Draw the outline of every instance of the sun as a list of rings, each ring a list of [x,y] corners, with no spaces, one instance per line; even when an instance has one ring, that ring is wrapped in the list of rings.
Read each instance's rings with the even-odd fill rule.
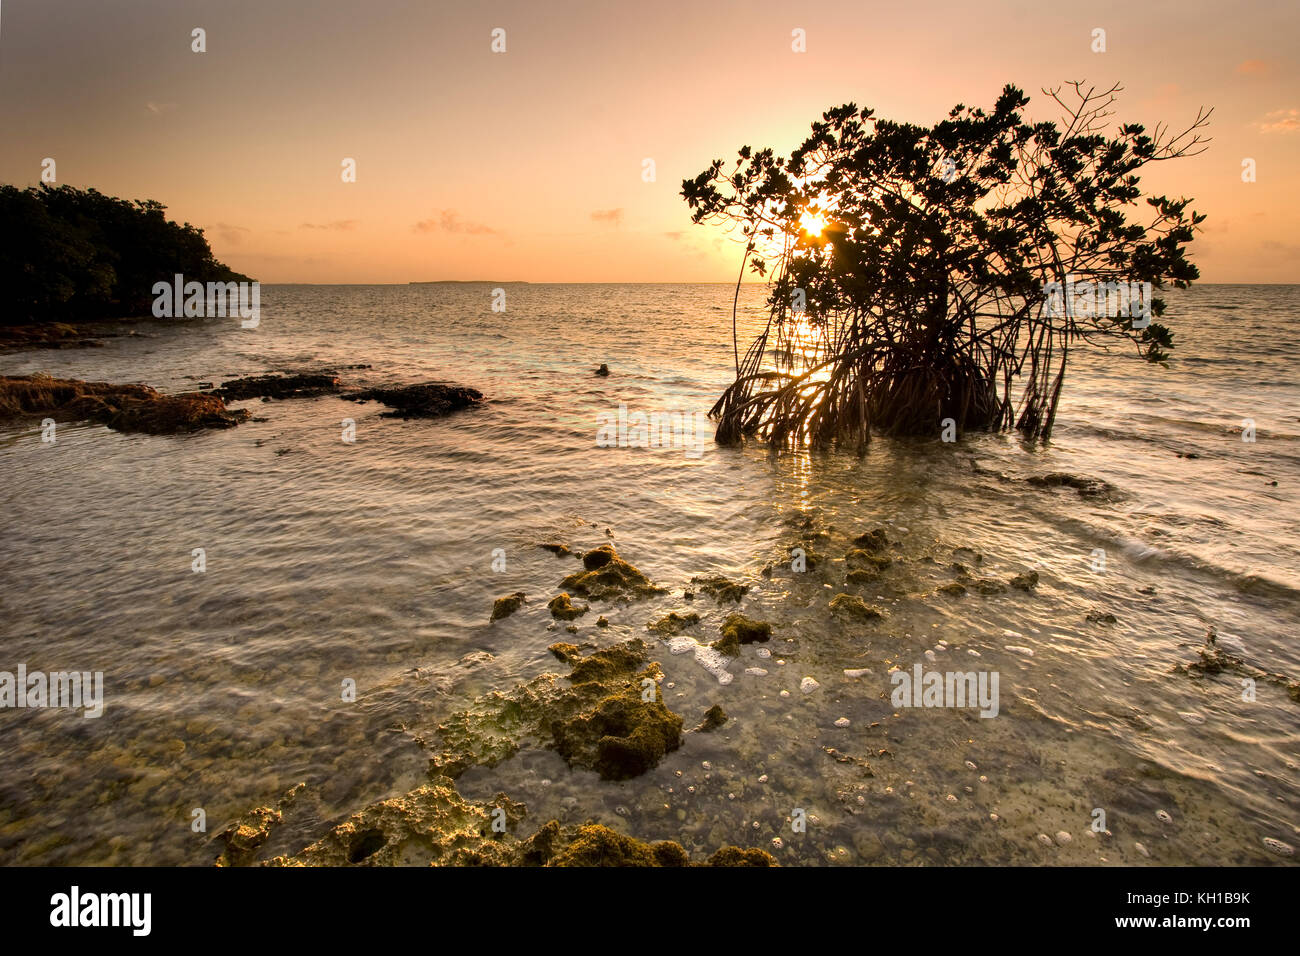
[[[802,213],[799,220],[799,226],[806,233],[811,236],[819,236],[828,224],[824,214],[815,212],[809,210]]]

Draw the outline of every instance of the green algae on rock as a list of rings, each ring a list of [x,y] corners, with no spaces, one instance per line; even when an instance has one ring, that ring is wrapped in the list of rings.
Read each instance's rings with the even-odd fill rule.
[[[496,599],[490,618],[491,622],[507,617],[515,612],[527,600],[524,592],[519,591],[512,594]]]
[[[878,555],[861,548],[851,550],[845,554],[846,564],[851,568],[878,572],[890,566],[892,561],[889,557]]]
[[[642,572],[622,559],[611,545],[605,544],[584,554],[582,559],[585,570],[567,576],[561,581],[560,586],[580,596],[593,600],[628,600],[667,593],[666,589],[655,586]]]
[[[326,833],[322,838],[291,857],[277,857],[267,862],[272,866],[339,865],[389,866],[394,865],[511,865],[514,861],[519,841],[493,825],[496,819],[505,819],[507,830],[520,824],[526,808],[499,794],[494,806],[469,803],[462,798],[449,779],[442,778],[400,796],[369,805]]]
[[[1031,591],[1036,588],[1039,582],[1039,574],[1035,571],[1031,571],[1014,576],[1009,583],[1011,587],[1025,591]]]
[[[880,576],[879,571],[872,569],[855,569],[846,573],[845,578],[845,584],[853,586],[862,586],[877,582]]]
[[[563,620],[572,620],[584,614],[589,610],[589,606],[576,606],[572,604],[570,596],[566,591],[554,597],[547,605],[553,617]]]
[[[744,644],[767,642],[771,636],[771,624],[754,620],[740,613],[731,613],[720,627],[722,636],[710,645],[724,655],[734,657],[739,655],[740,646]]]
[[[694,728],[694,732],[710,732],[724,725],[729,718],[721,706],[715,704],[707,710],[701,723]]]
[[[505,693],[493,692],[477,700],[472,708],[452,715],[438,727],[445,749],[431,758],[432,771],[454,778],[472,765],[492,766],[514,754],[525,742],[555,750],[569,765],[597,771],[604,779],[626,779],[646,771],[680,743],[682,719],[663,705],[657,683],[663,676],[658,664],[649,661],[649,646],[639,638],[582,656],[576,644],[553,643],[549,651],[572,668],[567,685],[556,675],[542,675]]]
[[[749,590],[749,586],[734,582],[721,575],[707,575],[692,578],[692,585],[696,586],[697,590],[712,596],[720,603],[727,602],[738,603]]]
[[[853,542],[853,547],[875,553],[886,550],[891,545],[884,528],[875,528],[855,538]]]
[[[675,612],[671,612],[658,620],[647,624],[647,629],[662,637],[671,637],[700,622],[700,614],[691,611],[681,616]]]
[[[845,593],[841,593],[834,596],[829,603],[829,608],[833,614],[861,620],[873,620],[882,618],[886,615],[882,609],[874,605],[869,605],[858,596]]]

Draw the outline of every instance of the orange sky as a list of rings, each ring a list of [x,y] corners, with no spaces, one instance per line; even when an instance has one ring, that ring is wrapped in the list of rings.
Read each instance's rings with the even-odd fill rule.
[[[1210,150],[1200,157],[1158,165],[1143,181],[1151,189],[1194,197],[1209,219],[1192,252],[1206,282],[1300,282],[1300,70],[1295,59],[1300,3],[1096,3],[1056,11],[1032,2],[879,4],[859,2],[458,3],[398,0],[6,0],[0,17],[0,182],[35,184],[45,157],[55,158],[58,182],[166,203],[171,217],[201,226],[222,261],[265,282],[401,282],[430,279],[561,281],[734,281],[739,261],[737,246],[689,220],[679,183],[745,143],[789,152],[824,109],[848,101],[875,107],[880,116],[930,124],[958,102],[989,106],[1007,81],[1031,93],[1030,117],[1055,119],[1038,90],[1074,78],[1127,87],[1117,120],[1187,124],[1202,104],[1215,107]],[[357,161],[357,183],[341,182],[343,158]],[[193,28],[206,29],[207,53],[191,51]],[[491,30],[506,30],[506,53],[491,52]],[[1106,30],[1107,52],[1091,52],[1093,28]],[[1241,182],[1245,157],[1257,162],[1257,183]],[[794,29],[806,30],[807,53],[791,51]],[[656,182],[641,178],[645,158],[655,160]]]

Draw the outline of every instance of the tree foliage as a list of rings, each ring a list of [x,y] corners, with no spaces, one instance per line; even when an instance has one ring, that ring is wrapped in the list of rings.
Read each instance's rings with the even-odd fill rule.
[[[149,315],[153,285],[182,273],[187,281],[243,281],[247,279],[216,260],[200,228],[167,220],[164,205],[151,199],[130,201],[103,195],[96,190],[43,184],[25,189],[0,184],[0,311],[9,324]]]
[[[1153,363],[1166,360],[1173,335],[1157,321],[1165,302],[1152,295],[1149,316],[1138,321],[1126,310],[1087,312],[1050,295],[1051,283],[1151,283],[1151,290],[1186,286],[1199,275],[1185,252],[1201,220],[1186,200],[1142,196],[1138,174],[1145,165],[1201,151],[1208,111],[1180,134],[1129,123],[1106,132],[1119,86],[1101,92],[1073,83],[1045,94],[1064,111],[1060,122],[1028,122],[1021,114],[1029,98],[1007,85],[990,111],[959,105],[931,128],[877,118],[851,103],[828,111],[787,160],[768,149],[741,148],[732,168],[718,160],[681,188],[696,223],[717,222],[739,231],[749,269],[770,281],[768,324],[742,357],[736,347],[736,379],[713,408],[721,443],[754,436],[777,443],[867,441],[872,433],[935,434],[949,418],[959,430],[1016,428],[1037,439],[1050,434],[1070,351],[1079,342],[1103,347],[1124,339]]]

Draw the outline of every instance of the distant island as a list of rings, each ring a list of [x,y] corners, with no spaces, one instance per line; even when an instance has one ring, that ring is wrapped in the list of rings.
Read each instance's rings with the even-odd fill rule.
[[[500,285],[515,284],[531,284],[521,280],[423,280],[409,282],[410,285],[430,285],[453,284],[496,284]]]

